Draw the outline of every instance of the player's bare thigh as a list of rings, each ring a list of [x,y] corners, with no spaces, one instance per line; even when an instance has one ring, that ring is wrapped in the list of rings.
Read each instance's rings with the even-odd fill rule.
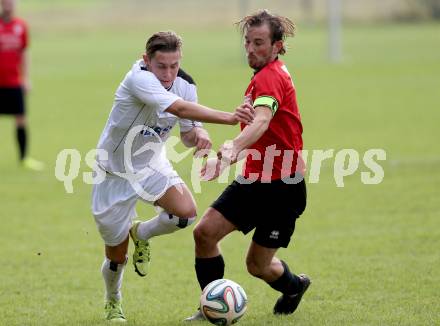
[[[195,201],[188,187],[184,184],[178,184],[169,188],[161,198],[154,203],[163,208],[167,212],[176,216],[183,218],[194,218],[197,214]]]

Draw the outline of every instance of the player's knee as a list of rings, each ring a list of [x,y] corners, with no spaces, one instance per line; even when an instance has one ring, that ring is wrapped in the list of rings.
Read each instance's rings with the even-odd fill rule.
[[[118,264],[123,264],[126,262],[127,258],[127,249],[125,245],[120,245],[118,246],[112,247],[106,246],[106,257],[111,261]]]
[[[258,264],[253,260],[247,259],[246,262],[247,271],[253,276],[258,278],[262,278],[264,275],[264,268]]]
[[[204,229],[202,228],[200,223],[196,225],[196,226],[193,230],[193,236],[196,243],[196,244],[202,242],[206,237],[206,233]]]
[[[119,264],[125,264],[127,260],[127,255],[118,254],[120,255],[115,255],[110,258],[111,257],[107,257],[112,263]]]
[[[19,127],[25,127],[26,125],[26,119],[24,115],[17,115],[16,118],[16,126]]]
[[[200,224],[197,224],[193,231],[193,235],[195,242],[196,246],[200,247],[203,246],[208,246],[212,243],[213,239],[212,235],[209,229],[210,228],[205,227],[203,223],[198,223]]]
[[[178,216],[184,218],[193,218],[196,216],[197,216],[196,206],[193,204],[186,204],[188,205],[183,205],[177,209],[175,209],[171,212],[173,212],[173,215]]]

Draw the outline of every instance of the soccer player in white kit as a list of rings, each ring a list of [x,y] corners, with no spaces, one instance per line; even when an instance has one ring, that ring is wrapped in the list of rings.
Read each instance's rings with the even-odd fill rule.
[[[198,121],[234,125],[239,122],[250,123],[253,118],[253,109],[247,104],[240,105],[233,113],[214,110],[197,104],[197,94],[195,85],[191,78],[180,69],[182,39],[173,32],[159,32],[152,35],[147,42],[143,59],[136,62],[120,84],[116,92],[112,110],[98,144],[97,166],[105,172],[105,179],[100,183],[94,185],[92,196],[92,210],[100,233],[105,243],[105,258],[101,269],[106,289],[105,302],[106,320],[125,322],[121,301],[121,288],[124,268],[126,264],[129,234],[135,246],[133,261],[136,272],[141,276],[146,276],[150,257],[149,239],[154,236],[171,233],[192,224],[196,218],[196,205],[189,190],[166,158],[163,144],[175,124],[179,123],[182,142],[189,147],[194,147],[198,150],[206,150],[211,148],[211,142],[207,132]],[[135,206],[138,199],[151,203],[159,207],[159,215],[145,222],[132,221],[136,216]]]

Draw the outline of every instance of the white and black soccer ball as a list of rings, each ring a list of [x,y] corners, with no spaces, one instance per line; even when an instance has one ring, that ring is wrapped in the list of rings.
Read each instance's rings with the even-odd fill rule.
[[[201,295],[200,302],[200,309],[205,318],[213,324],[218,325],[230,325],[236,323],[244,314],[247,308],[247,297],[245,292],[239,284],[227,279],[218,279],[208,284],[204,289]]]

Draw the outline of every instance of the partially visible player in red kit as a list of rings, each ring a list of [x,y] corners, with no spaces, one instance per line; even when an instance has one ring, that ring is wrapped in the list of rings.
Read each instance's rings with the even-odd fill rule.
[[[16,0],[0,0],[1,7],[0,24],[0,115],[14,115],[16,122],[16,135],[19,151],[19,155],[20,161],[24,167],[33,170],[43,170],[44,164],[27,156],[27,146],[28,140],[27,131],[25,103],[25,95],[29,88],[27,48],[28,44],[28,30],[24,21],[14,16],[16,4]]]
[[[203,179],[209,180],[218,176],[224,161],[234,163],[241,158],[246,157],[244,173],[229,185],[205,213],[193,231],[195,243],[195,268],[198,281],[201,289],[214,280],[223,278],[225,266],[219,243],[225,236],[236,230],[246,233],[255,230],[247,253],[246,264],[248,272],[253,276],[261,279],[281,294],[273,308],[273,314],[291,314],[297,309],[302,297],[312,282],[306,274],[295,275],[290,270],[287,263],[274,256],[280,247],[287,248],[295,229],[296,220],[304,211],[306,204],[306,188],[304,180],[304,164],[300,155],[303,146],[302,135],[303,130],[296,100],[296,92],[290,75],[286,67],[278,57],[286,52],[284,41],[287,36],[293,36],[296,26],[288,19],[262,10],[244,18],[239,23],[244,36],[245,48],[249,66],[254,70],[254,75],[245,93],[246,102],[252,105],[255,111],[254,121],[249,125],[243,126],[240,134],[231,142],[225,143],[217,154],[219,159],[211,161],[215,164],[215,173]],[[186,321],[205,319],[199,311]],[[209,162],[202,170],[202,176],[209,174]]]

